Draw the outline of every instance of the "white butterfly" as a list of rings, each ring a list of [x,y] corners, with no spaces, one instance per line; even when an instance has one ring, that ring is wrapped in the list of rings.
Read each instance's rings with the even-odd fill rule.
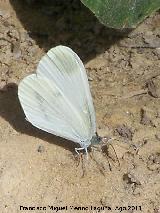
[[[86,154],[88,146],[92,143],[99,142],[99,138],[96,132],[96,126],[95,113],[93,104],[86,73],[84,66],[77,54],[69,48],[64,46],[58,46],[48,51],[46,55],[42,57],[38,65],[36,73],[28,76],[21,81],[18,88],[18,96],[22,107],[26,116],[26,119],[36,127],[45,131],[70,140],[80,144],[81,148],[76,148],[76,152],[85,148]]]

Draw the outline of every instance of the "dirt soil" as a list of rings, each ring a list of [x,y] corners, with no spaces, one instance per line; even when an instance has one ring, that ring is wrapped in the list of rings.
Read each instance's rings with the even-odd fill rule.
[[[149,17],[134,30],[125,32],[108,29],[101,25],[90,11],[82,5],[79,0],[75,1],[51,1],[45,4],[32,1],[8,0],[1,0],[0,5],[0,127],[0,213],[30,212],[56,212],[53,208],[67,206],[68,209],[61,210],[57,212],[99,212],[156,213],[160,212],[160,13],[158,12]],[[108,141],[112,146],[108,145],[100,152],[95,149],[90,152],[88,161],[83,157],[78,161],[75,155],[74,147],[78,147],[74,143],[39,130],[26,121],[18,100],[17,91],[18,84],[22,78],[35,71],[38,62],[48,49],[60,44],[67,45],[77,52],[85,64],[95,107],[97,120],[97,130],[100,136],[105,136],[113,139]],[[82,210],[73,209],[76,207],[86,207]]]

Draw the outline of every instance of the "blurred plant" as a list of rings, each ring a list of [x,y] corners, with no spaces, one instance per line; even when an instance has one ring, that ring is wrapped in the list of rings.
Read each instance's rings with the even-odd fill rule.
[[[129,28],[133,28],[137,26],[137,24],[144,20],[145,18],[153,12],[159,9],[160,7],[160,0],[81,0],[85,6],[87,6],[96,16],[99,20],[100,22],[109,27],[118,29]]]

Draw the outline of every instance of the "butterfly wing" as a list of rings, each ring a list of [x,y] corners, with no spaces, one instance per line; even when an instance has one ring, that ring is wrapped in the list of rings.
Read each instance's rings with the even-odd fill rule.
[[[23,79],[20,84],[18,90],[18,94],[22,107],[27,118],[33,125],[43,130],[68,139],[72,140],[76,142],[81,143],[81,141],[89,141],[92,137],[96,130],[95,118],[95,114],[91,96],[87,78],[85,69],[79,57],[70,48],[62,46],[57,46],[49,51],[46,55],[42,57],[41,61],[39,63],[36,74],[33,74]]]

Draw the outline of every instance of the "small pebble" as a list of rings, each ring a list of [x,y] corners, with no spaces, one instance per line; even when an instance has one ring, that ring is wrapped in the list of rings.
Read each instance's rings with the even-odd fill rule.
[[[37,150],[39,153],[43,153],[45,149],[43,145],[39,145]]]

